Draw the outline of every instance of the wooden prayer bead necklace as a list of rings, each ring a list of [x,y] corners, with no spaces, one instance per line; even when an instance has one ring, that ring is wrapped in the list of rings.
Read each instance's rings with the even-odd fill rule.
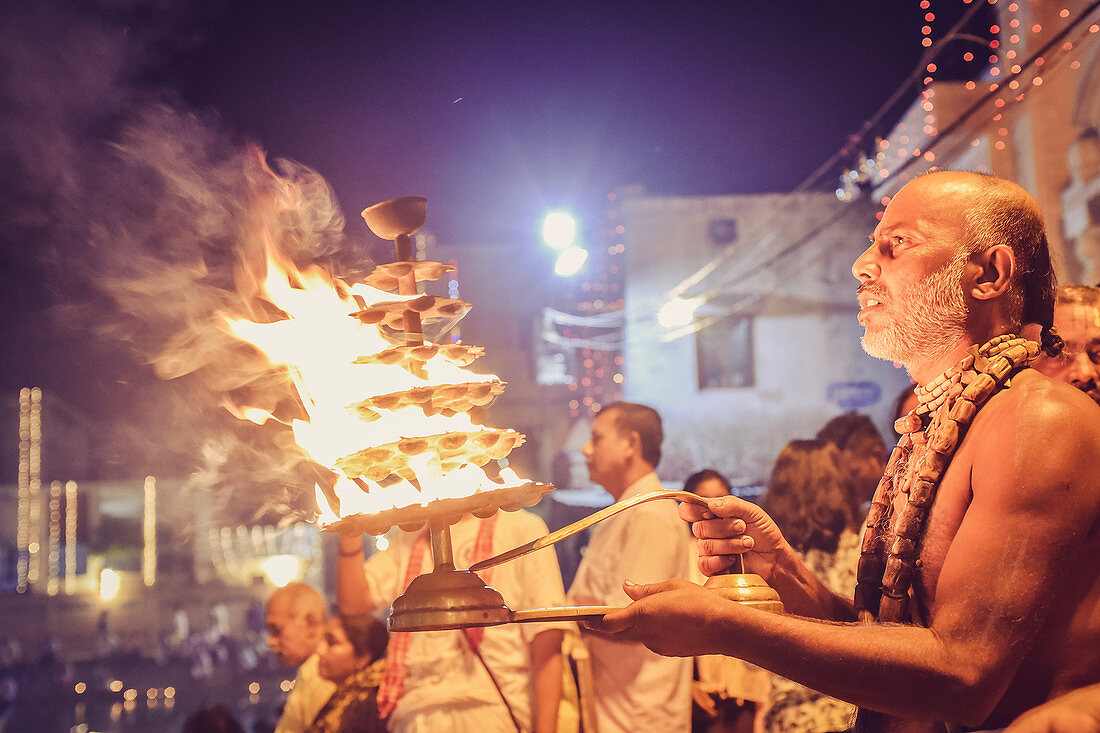
[[[865,526],[857,572],[855,603],[860,620],[903,621],[908,619],[909,592],[918,563],[919,545],[928,511],[934,499],[936,490],[956,450],[978,410],[998,391],[1006,386],[1012,374],[1028,365],[1039,353],[1040,345],[1009,333],[992,339],[982,346],[973,346],[961,361],[928,385],[916,388],[919,405],[896,421],[895,428],[902,436],[892,453],[874,495]],[[906,495],[905,506],[893,517],[894,500],[898,491]]]

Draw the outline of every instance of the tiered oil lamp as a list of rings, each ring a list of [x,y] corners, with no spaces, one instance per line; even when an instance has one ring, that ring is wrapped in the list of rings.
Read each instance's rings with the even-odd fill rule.
[[[543,537],[463,569],[455,568],[449,527],[466,514],[484,518],[500,510],[511,511],[532,506],[555,487],[545,483],[523,482],[491,488],[466,495],[365,514],[355,514],[324,524],[323,529],[349,535],[382,534],[394,526],[413,532],[428,525],[434,570],[418,576],[393,604],[388,624],[394,631],[416,631],[603,616],[618,607],[588,606],[511,610],[497,591],[485,584],[476,572],[551,545],[606,518],[644,502],[663,499],[703,502],[697,495],[681,491],[658,491],[617,503]],[[467,311],[467,303],[429,295],[418,296],[417,283],[437,279],[452,268],[448,264],[414,260],[411,238],[425,222],[426,199],[405,196],[372,206],[362,213],[367,225],[377,236],[395,242],[396,261],[378,267],[366,281],[374,288],[398,292],[399,300],[362,306],[353,316],[368,324],[376,324],[396,346],[360,359],[356,362],[399,364],[416,376],[422,373],[425,362],[439,355],[465,367],[482,352],[477,346],[424,343],[422,317],[458,319]],[[468,432],[450,432],[368,447],[336,461],[337,468],[367,491],[367,480],[384,482],[395,475],[419,487],[417,476],[408,465],[412,456],[430,455],[444,475],[466,464],[481,466],[503,458],[524,439],[517,431],[486,428]],[[426,386],[373,397],[351,405],[361,419],[370,420],[377,410],[417,405],[427,414],[453,415],[487,403],[503,390],[504,382],[478,380],[467,383]],[[778,595],[757,575],[745,573],[714,576],[705,585],[726,598],[773,611],[783,611]]]

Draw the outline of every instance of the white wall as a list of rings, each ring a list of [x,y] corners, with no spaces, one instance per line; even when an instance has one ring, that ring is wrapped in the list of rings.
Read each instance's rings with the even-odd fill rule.
[[[827,398],[830,384],[870,380],[882,393],[876,402],[860,410],[874,417],[889,443],[888,416],[894,399],[909,381],[904,372],[862,353],[851,263],[865,247],[874,222],[873,210],[837,201],[831,193],[687,198],[638,197],[625,200],[620,214],[627,231],[625,393],[628,400],[650,404],[663,414],[666,440],[660,475],[674,482],[703,467],[715,467],[739,484],[764,480],[777,453],[791,439],[812,437],[825,421],[844,410]],[[698,288],[687,292],[691,296],[756,262],[764,262],[805,235],[814,233],[811,242],[794,254],[732,285],[729,292],[715,300],[733,303],[754,295],[758,298],[740,314],[754,317],[754,387],[733,389],[698,389],[695,335],[662,343],[666,330],[656,322],[656,314],[668,291],[720,253],[707,232],[710,220],[736,218],[739,232],[730,258]],[[753,248],[773,231],[775,236],[754,255]],[[838,222],[817,233],[818,227],[835,216]]]

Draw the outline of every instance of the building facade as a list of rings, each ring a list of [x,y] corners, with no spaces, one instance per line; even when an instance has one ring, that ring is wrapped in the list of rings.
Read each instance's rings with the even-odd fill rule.
[[[665,448],[659,472],[665,481],[678,481],[706,466],[723,472],[738,486],[763,484],[779,451],[791,439],[811,438],[828,419],[851,408],[870,414],[885,432],[895,397],[910,383],[904,371],[863,354],[851,264],[864,248],[874,223],[873,209],[864,202],[841,203],[833,194],[811,193],[697,197],[648,196],[638,193],[624,197],[620,208],[626,246],[625,305],[626,399],[653,405],[665,420]]]

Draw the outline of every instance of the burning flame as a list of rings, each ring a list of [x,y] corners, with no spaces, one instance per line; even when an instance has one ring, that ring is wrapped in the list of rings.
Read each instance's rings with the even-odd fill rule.
[[[314,266],[300,270],[279,250],[268,222],[277,221],[278,210],[298,203],[293,186],[267,170],[280,184],[265,216],[258,217],[261,264],[254,287],[257,296],[275,306],[285,317],[269,322],[226,317],[226,329],[237,338],[255,346],[273,365],[285,368],[309,419],[289,419],[295,441],[314,460],[337,475],[329,497],[319,484],[315,491],[322,526],[356,514],[370,514],[527,482],[508,469],[501,471],[502,484],[492,480],[476,465],[451,456],[446,462],[430,447],[401,454],[403,475],[416,481],[379,479],[387,485],[342,470],[340,460],[364,450],[419,439],[494,430],[473,422],[465,412],[448,410],[434,412],[409,403],[388,410],[371,401],[369,410],[356,410],[356,405],[380,396],[448,385],[500,385],[496,376],[478,374],[439,353],[412,370],[398,364],[355,362],[395,347],[393,335],[387,336],[380,324],[363,322],[354,314],[379,304],[411,301],[421,296],[401,296],[360,283],[350,284]],[[236,416],[260,424],[276,417],[264,408],[226,405]]]

